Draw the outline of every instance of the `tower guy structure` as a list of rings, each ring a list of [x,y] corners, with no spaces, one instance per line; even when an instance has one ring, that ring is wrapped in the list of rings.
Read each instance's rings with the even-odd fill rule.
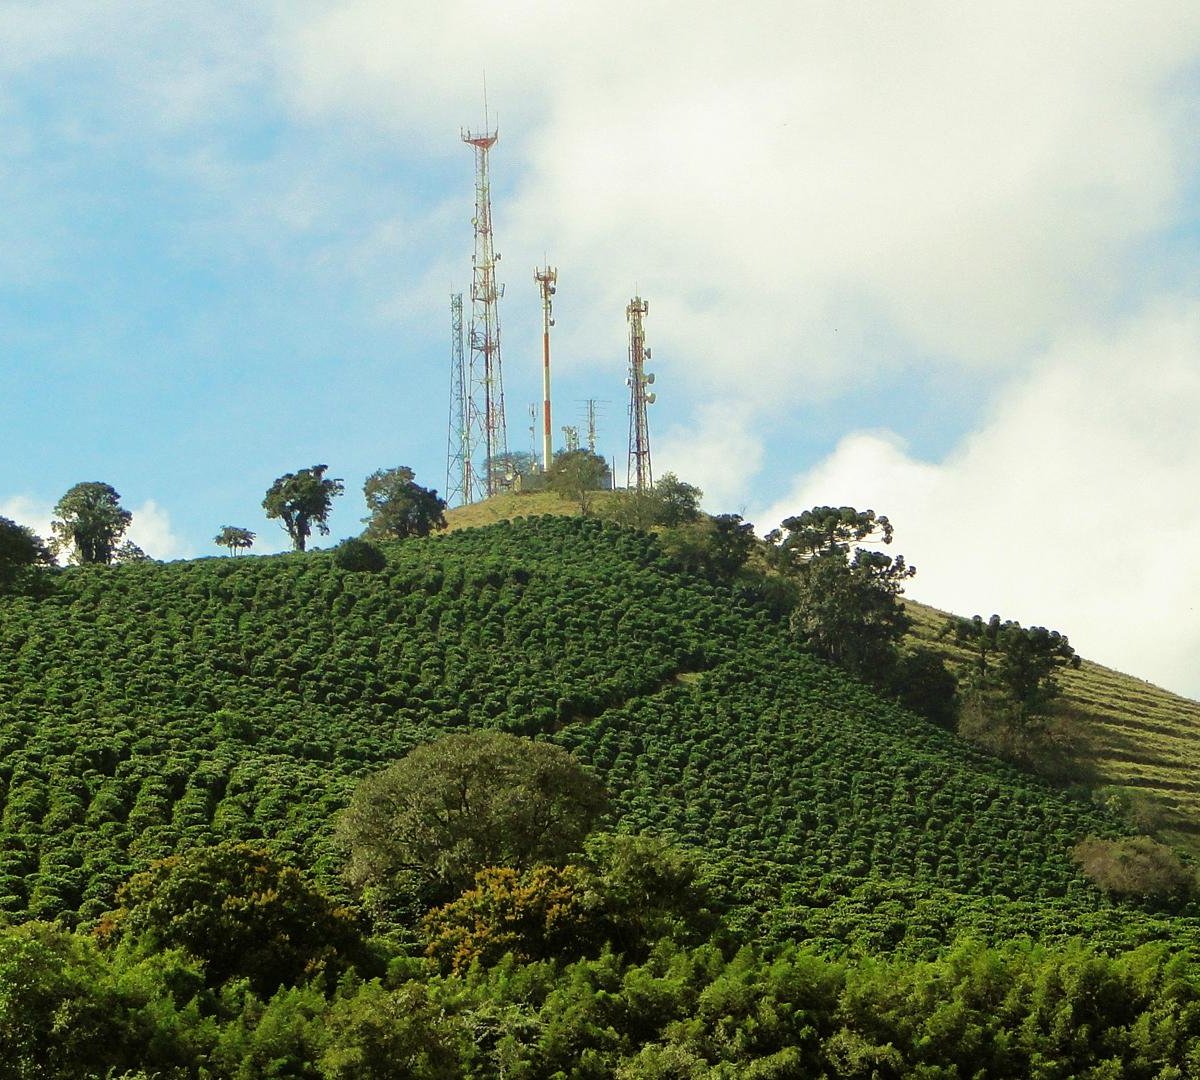
[[[474,487],[470,434],[467,421],[466,372],[463,344],[463,297],[460,292],[450,296],[451,324],[450,381],[450,407],[448,431],[447,470],[445,489],[445,498],[448,505],[461,505],[474,501]]]
[[[656,399],[656,393],[646,391],[654,382],[654,374],[645,371],[644,362],[651,358],[651,350],[645,346],[643,319],[648,315],[648,302],[636,296],[627,305],[626,313],[630,328],[629,349],[629,375],[626,381],[630,391],[627,487],[642,493],[653,488],[653,479],[647,409]]]
[[[466,423],[470,467],[473,471],[472,493],[465,501],[491,496],[507,487],[506,471],[509,465],[500,346],[498,300],[503,294],[503,286],[496,282],[496,264],[500,258],[493,243],[488,154],[498,137],[498,130],[488,130],[485,111],[485,126],[483,133],[461,132],[461,139],[474,148],[475,172],[474,252],[471,305]]]
[[[554,324],[552,308],[553,304],[552,298],[556,291],[557,269],[547,265],[540,269],[535,269],[535,280],[539,286],[542,300],[543,322],[543,468],[548,471],[552,462],[550,355],[550,329]]]

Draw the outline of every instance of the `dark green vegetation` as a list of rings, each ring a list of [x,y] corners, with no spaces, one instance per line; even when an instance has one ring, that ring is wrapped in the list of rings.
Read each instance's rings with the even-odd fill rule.
[[[32,926],[0,933],[0,1076],[33,1075],[34,1060],[61,1076],[126,1069],[213,1075],[414,1076],[902,1076],[1045,1075],[1184,1076],[1198,1064],[1200,972],[1168,953],[1196,944],[1196,906],[1184,893],[1139,901],[1139,888],[1100,890],[1081,874],[1079,861],[1103,856],[1128,868],[1130,853],[1169,873],[1111,805],[1086,789],[1059,789],[1003,764],[799,648],[793,626],[755,587],[721,581],[730,567],[691,561],[687,548],[600,520],[547,517],[377,546],[387,561],[373,573],[340,565],[334,552],[52,571],[38,593],[0,596],[0,905],[13,922],[55,918],[78,935]],[[715,943],[698,944],[676,896],[659,907],[630,906],[632,868],[599,857],[577,867],[493,868],[425,933],[449,972],[461,947],[481,962],[464,974],[431,974],[420,957],[365,944],[339,905],[353,900],[332,823],[359,783],[428,739],[477,727],[530,736],[567,748],[609,788],[615,830],[664,837],[704,863],[704,897],[723,924]],[[249,971],[201,947],[272,916],[259,877],[323,933],[295,953],[271,951]],[[227,895],[233,922],[196,935],[191,908],[163,898]],[[206,856],[206,846],[245,840],[300,869],[302,881],[258,854]],[[558,918],[573,920],[589,949],[565,953]],[[480,913],[517,936],[479,936]],[[728,520],[728,546],[741,551],[743,522]],[[86,932],[112,910],[98,945]],[[508,943],[529,963],[495,959]],[[1001,945],[1028,933],[1039,945]]]

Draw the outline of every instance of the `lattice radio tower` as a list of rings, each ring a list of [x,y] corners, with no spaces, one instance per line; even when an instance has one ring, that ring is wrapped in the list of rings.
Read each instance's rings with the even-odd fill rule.
[[[463,295],[455,292],[450,298],[451,323],[450,386],[450,407],[448,433],[447,473],[445,489],[447,505],[463,505],[473,501],[474,487],[470,433],[467,421],[466,373],[463,343]]]
[[[639,494],[653,488],[653,479],[647,411],[647,406],[655,402],[656,394],[646,390],[654,381],[654,374],[644,371],[644,361],[651,358],[651,350],[645,346],[643,320],[648,314],[648,302],[635,295],[627,307],[627,319],[630,325],[629,372],[626,385],[630,388],[627,487],[636,489]]]
[[[508,451],[501,360],[498,300],[503,294],[503,287],[496,282],[496,265],[500,257],[493,247],[488,152],[498,139],[498,131],[488,129],[485,104],[485,124],[483,133],[461,132],[461,139],[475,149],[475,195],[473,277],[472,281],[466,426],[474,475],[472,502],[483,495],[489,497],[507,487]]]

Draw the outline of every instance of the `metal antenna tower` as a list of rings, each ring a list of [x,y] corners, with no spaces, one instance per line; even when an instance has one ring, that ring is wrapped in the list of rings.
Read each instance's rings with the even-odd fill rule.
[[[484,131],[477,134],[463,129],[460,138],[474,148],[475,166],[475,195],[473,276],[471,294],[469,385],[467,412],[467,426],[470,432],[473,468],[483,496],[490,497],[508,486],[505,471],[509,465],[501,362],[498,302],[504,290],[496,281],[496,264],[500,258],[493,245],[488,152],[498,139],[498,130],[489,130],[485,103]],[[482,448],[482,461],[475,460]]]
[[[626,313],[630,328],[629,360],[630,366],[626,385],[630,388],[627,487],[634,488],[640,494],[653,488],[653,480],[647,410],[647,406],[655,402],[656,394],[645,389],[654,382],[654,375],[644,371],[644,361],[651,358],[651,350],[645,346],[643,320],[648,314],[648,302],[635,295],[627,307]]]
[[[451,321],[450,403],[448,437],[446,499],[448,505],[462,505],[473,501],[473,476],[471,464],[470,434],[467,422],[466,375],[463,344],[463,298],[461,293],[452,293],[450,299]]]
[[[593,453],[596,453],[597,433],[597,408],[598,404],[597,399],[586,399],[587,421],[587,436],[588,450]]]
[[[550,376],[550,329],[554,324],[552,309],[552,298],[556,291],[557,269],[546,264],[543,269],[535,269],[535,279],[541,292],[543,313],[543,469],[550,470],[552,456]]]

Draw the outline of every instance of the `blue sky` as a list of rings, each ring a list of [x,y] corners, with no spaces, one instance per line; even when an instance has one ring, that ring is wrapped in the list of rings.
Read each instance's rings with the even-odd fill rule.
[[[135,514],[134,537],[160,559],[212,554],[211,536],[225,523],[257,530],[260,551],[282,550],[285,535],[261,515],[262,492],[278,474],[320,462],[346,481],[331,540],[358,531],[363,478],[376,468],[407,463],[425,485],[445,488],[450,292],[469,288],[473,175],[459,129],[481,123],[483,74],[502,135],[492,155],[494,222],[506,292],[501,312],[510,445],[528,448],[527,405],[540,395],[538,299],[532,269],[546,258],[560,270],[554,345],[556,425],[581,420],[583,398],[602,400],[601,451],[625,449],[625,304],[636,289],[651,302],[646,329],[660,394],[650,416],[655,463],[703,486],[710,510],[739,510],[763,529],[818,501],[874,506],[897,524],[896,547],[920,568],[911,595],[968,614],[992,612],[1064,630],[1088,657],[1200,696],[1200,573],[1186,556],[1200,530],[1200,437],[1193,419],[1200,406],[1200,11],[1193,2],[1061,3],[803,3],[594,5],[342,2],[146,4],[0,1],[0,447],[0,512],[44,531],[56,498],[80,479],[111,482]]]

